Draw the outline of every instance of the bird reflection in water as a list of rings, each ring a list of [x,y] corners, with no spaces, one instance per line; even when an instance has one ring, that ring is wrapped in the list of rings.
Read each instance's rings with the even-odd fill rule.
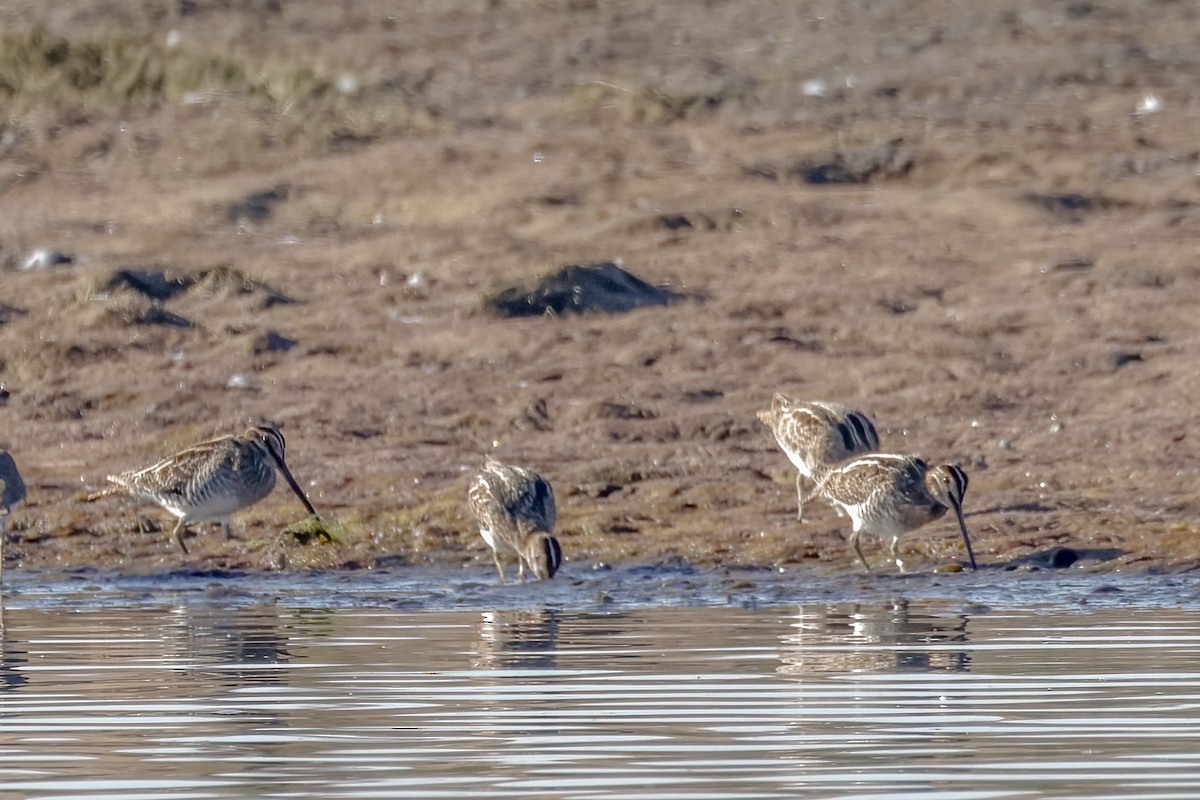
[[[512,610],[483,612],[477,631],[476,656],[473,660],[473,665],[480,668],[552,668],[557,666],[557,640],[559,624],[558,611],[539,609],[535,610]]]
[[[251,685],[274,685],[287,683],[285,671],[277,668],[290,662],[288,647],[292,626],[281,616],[287,613],[268,603],[247,607],[226,607],[214,605],[185,605],[176,609],[178,624],[178,648],[183,659],[192,666],[196,677],[216,682],[220,685],[235,688]]]
[[[957,643],[967,644],[967,616],[942,617],[909,612],[908,601],[902,599],[877,605],[847,604],[801,606],[792,627],[796,631],[782,637],[781,664],[777,669],[778,674],[800,678],[809,675],[912,672],[965,672],[970,670],[971,655],[965,650],[952,647]]]
[[[0,695],[14,690],[30,682],[23,669],[28,663],[28,653],[26,644],[14,641],[10,628],[0,624]]]

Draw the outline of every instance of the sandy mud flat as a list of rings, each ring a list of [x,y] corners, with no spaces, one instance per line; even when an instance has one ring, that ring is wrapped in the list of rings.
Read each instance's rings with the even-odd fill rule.
[[[877,424],[884,449],[960,464],[970,476],[965,516],[980,562],[1045,568],[1055,548],[1072,548],[1075,571],[1188,571],[1200,563],[1195,417],[1200,215],[1197,7],[1185,2],[858,2],[519,0],[364,3],[70,1],[9,3],[0,13],[0,384],[0,445],[14,453],[30,488],[9,529],[9,580],[28,570],[294,569],[490,563],[465,507],[467,484],[489,450],[550,477],[558,494],[560,541],[575,569],[661,564],[857,571],[845,543],[849,523],[818,503],[797,524],[792,469],[755,416],[776,391],[861,407]],[[235,518],[236,539],[204,527],[178,552],[164,511],[124,500],[82,501],[105,477],[265,417],[283,426],[291,468],[318,509],[341,523],[334,542],[283,532],[305,512],[284,489]],[[620,313],[502,318],[484,300],[570,264],[606,263],[680,295],[670,303]],[[908,536],[900,549],[931,569],[963,557],[952,518]]]

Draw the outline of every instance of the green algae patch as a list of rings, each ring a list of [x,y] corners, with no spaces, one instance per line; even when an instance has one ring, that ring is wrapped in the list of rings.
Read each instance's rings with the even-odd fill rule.
[[[281,532],[281,536],[287,541],[293,540],[299,545],[344,544],[347,538],[347,527],[338,520],[318,514],[309,516],[297,522],[285,526]]]

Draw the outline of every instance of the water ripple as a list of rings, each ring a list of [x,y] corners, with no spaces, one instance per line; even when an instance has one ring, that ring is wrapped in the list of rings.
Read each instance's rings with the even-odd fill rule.
[[[1159,606],[1005,610],[956,600],[813,602],[763,608],[514,608],[401,610],[383,607],[301,603],[296,596],[254,603],[234,591],[206,601],[191,596],[152,604],[53,600],[22,593],[7,609],[0,645],[0,795],[36,798],[415,797],[654,798],[1019,798],[1191,798],[1200,787],[1200,610]]]

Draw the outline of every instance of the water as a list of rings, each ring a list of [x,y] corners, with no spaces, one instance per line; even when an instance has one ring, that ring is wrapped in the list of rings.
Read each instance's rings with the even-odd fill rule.
[[[17,574],[0,641],[0,798],[622,798],[1034,798],[1193,798],[1200,795],[1200,601],[1187,578],[990,574],[848,581],[761,573],[629,570],[543,586],[496,587],[484,579],[436,584],[422,572],[298,577],[183,575],[128,579],[87,576],[53,581]],[[645,602],[654,586],[667,595],[667,606]],[[766,603],[790,591],[799,601]]]

